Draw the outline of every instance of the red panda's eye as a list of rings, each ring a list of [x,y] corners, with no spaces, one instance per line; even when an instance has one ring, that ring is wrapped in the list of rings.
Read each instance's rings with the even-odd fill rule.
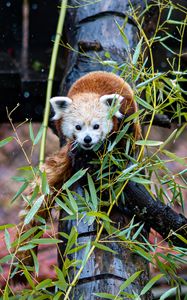
[[[82,129],[80,125],[76,125],[75,127],[77,130],[81,130]]]
[[[93,129],[99,129],[99,124],[95,124],[93,127]]]

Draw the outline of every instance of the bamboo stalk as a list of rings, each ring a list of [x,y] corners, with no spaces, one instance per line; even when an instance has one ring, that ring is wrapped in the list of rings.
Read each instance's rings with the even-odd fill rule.
[[[52,53],[51,59],[49,72],[47,85],[46,98],[45,108],[43,122],[43,131],[40,148],[39,161],[39,166],[40,168],[43,162],[44,162],[45,156],[46,140],[48,124],[50,108],[50,103],[49,101],[51,97],[52,93],[53,84],[55,71],[57,58],[60,40],[61,39],[64,22],[66,13],[67,4],[68,0],[62,0],[61,3],[60,13],[58,21],[55,39],[53,48]]]

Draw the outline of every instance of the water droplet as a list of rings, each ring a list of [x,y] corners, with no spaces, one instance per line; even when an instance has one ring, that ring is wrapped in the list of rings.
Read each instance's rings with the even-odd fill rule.
[[[33,5],[32,3],[32,9],[35,10],[38,8],[38,4],[34,3]]]
[[[7,7],[10,7],[11,6],[11,2],[8,1],[6,4]]]
[[[31,95],[30,94],[27,90],[25,93],[24,91],[24,97],[27,98]]]

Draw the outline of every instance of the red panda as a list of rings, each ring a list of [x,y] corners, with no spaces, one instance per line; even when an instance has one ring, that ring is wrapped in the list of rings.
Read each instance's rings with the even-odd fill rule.
[[[99,71],[90,73],[82,77],[73,84],[68,93],[67,97],[55,97],[50,100],[55,113],[54,119],[59,135],[63,135],[66,139],[71,140],[80,145],[83,149],[88,150],[92,149],[99,141],[103,141],[111,131],[117,131],[122,120],[126,117],[137,111],[137,106],[133,96],[133,92],[130,86],[121,78],[115,74]],[[140,134],[140,128],[138,123],[134,123],[133,127],[134,136],[136,140]],[[109,118],[110,109],[114,111],[112,118]]]
[[[54,97],[50,100],[55,114],[53,118],[60,136],[62,133],[66,141],[66,145],[62,147],[60,151],[47,159],[42,169],[46,171],[48,182],[51,192],[51,196],[46,197],[43,205],[37,214],[43,218],[47,219],[53,202],[58,189],[73,175],[73,169],[71,155],[70,155],[72,148],[78,145],[85,151],[90,150],[99,142],[103,142],[111,132],[117,132],[124,118],[136,112],[137,106],[133,97],[133,92],[130,86],[121,78],[115,74],[100,71],[90,73],[82,77],[75,82],[70,89],[66,97]],[[17,259],[26,265],[33,265],[33,260],[30,250],[16,253]],[[19,227],[23,232],[28,230],[39,223],[34,219],[29,223],[25,227],[23,221]],[[133,135],[136,140],[140,135],[140,127],[138,123],[133,123]],[[25,215],[31,207],[27,207],[24,211]],[[33,190],[30,191],[31,196]],[[22,219],[25,217],[22,214]]]

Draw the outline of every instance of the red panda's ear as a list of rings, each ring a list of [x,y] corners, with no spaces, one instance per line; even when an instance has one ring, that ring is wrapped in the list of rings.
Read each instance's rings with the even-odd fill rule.
[[[100,102],[106,105],[108,105],[112,107],[113,106],[116,110],[114,114],[117,118],[123,118],[123,114],[122,113],[121,114],[119,110],[120,108],[122,100],[123,102],[124,97],[118,94],[111,94],[109,95],[104,95],[100,97]]]
[[[54,97],[50,99],[50,102],[55,113],[54,118],[53,116],[52,120],[59,120],[62,116],[63,112],[72,102],[72,101],[69,97],[65,97],[59,96],[58,97]]]

